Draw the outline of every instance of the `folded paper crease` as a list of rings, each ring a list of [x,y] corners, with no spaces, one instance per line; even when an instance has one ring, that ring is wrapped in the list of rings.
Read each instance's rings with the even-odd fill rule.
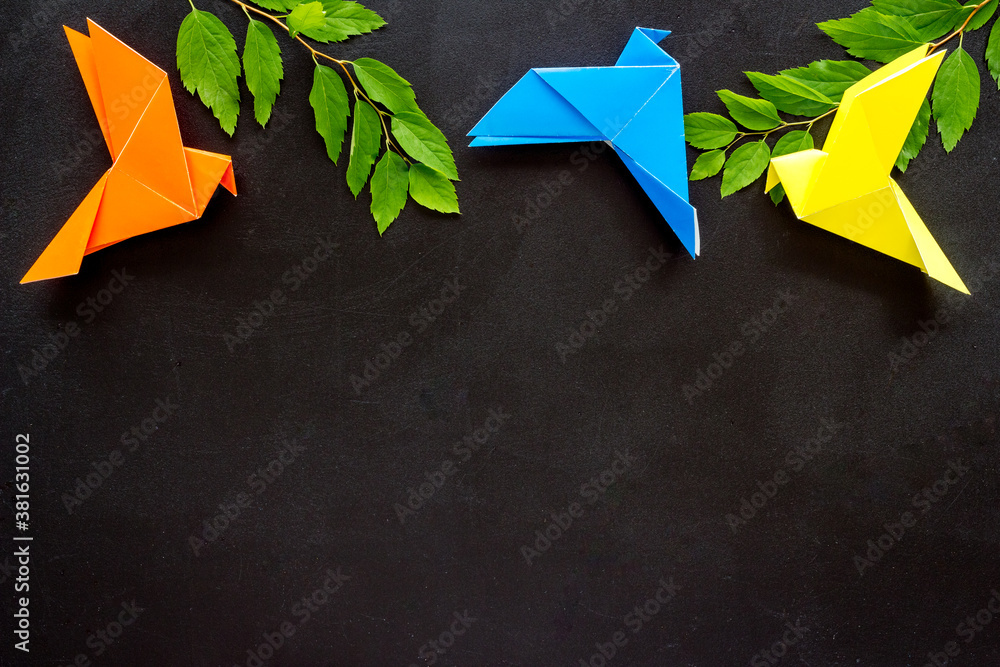
[[[797,217],[805,221],[919,268],[933,278],[968,295],[968,290],[905,195],[890,175],[916,117],[945,55],[943,50],[928,56],[929,45],[924,45],[886,65],[855,84],[845,92],[822,150],[812,149],[773,158],[768,171],[766,192],[781,184]]]
[[[131,237],[200,218],[219,184],[237,194],[231,157],[183,147],[167,74],[88,18],[89,36],[66,27],[65,31],[103,135],[114,161],[20,282],[25,283],[77,274],[84,256]]]
[[[468,134],[473,137],[472,146],[502,146],[506,145],[606,141],[611,144],[693,258],[700,253],[700,236],[696,211],[689,202],[680,69],[678,63],[658,46],[670,31],[636,28],[615,65],[610,67],[533,68],[502,97]]]

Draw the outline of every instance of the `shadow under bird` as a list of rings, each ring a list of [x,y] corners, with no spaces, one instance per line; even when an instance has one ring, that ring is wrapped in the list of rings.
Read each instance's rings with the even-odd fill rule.
[[[468,134],[474,137],[471,146],[488,146],[605,141],[613,147],[692,257],[701,253],[697,211],[688,202],[689,198],[680,72],[680,65],[657,45],[671,32],[637,27],[615,65],[606,67],[533,68],[508,91]]]

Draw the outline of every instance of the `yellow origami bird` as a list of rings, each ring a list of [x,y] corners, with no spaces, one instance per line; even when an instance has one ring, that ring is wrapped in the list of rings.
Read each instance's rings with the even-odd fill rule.
[[[941,51],[928,56],[929,45],[924,45],[886,65],[855,84],[845,92],[823,148],[802,151],[772,159],[767,178],[766,192],[781,183],[798,218],[917,267],[940,282],[967,294],[968,290],[890,173],[945,54]]]

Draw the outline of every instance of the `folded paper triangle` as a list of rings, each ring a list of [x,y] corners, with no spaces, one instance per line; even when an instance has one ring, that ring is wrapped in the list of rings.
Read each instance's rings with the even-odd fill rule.
[[[112,167],[99,181],[20,282],[24,283],[78,274],[83,256],[132,237],[200,218],[219,184],[236,195],[231,157],[183,147],[167,74],[88,18],[90,37],[65,27],[66,34],[113,161]]]
[[[933,278],[968,295],[968,290],[904,194],[890,174],[945,54],[940,52],[928,56],[929,45],[924,45],[888,64],[855,84],[845,92],[822,150],[813,149],[773,158],[768,173],[766,191],[782,184],[796,216],[805,221],[919,268]]]
[[[611,144],[693,258],[701,252],[696,210],[688,202],[688,185],[681,88],[680,66],[657,45],[670,31],[636,28],[614,67],[596,67],[532,69],[502,97],[468,134],[473,137],[472,146],[501,146],[521,144],[561,143],[605,141]]]

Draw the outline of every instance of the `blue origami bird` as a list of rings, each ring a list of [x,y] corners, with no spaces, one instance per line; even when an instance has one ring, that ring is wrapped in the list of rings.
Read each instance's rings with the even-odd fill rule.
[[[615,149],[692,257],[700,254],[700,237],[696,210],[689,204],[680,65],[657,45],[671,32],[637,27],[614,67],[546,68],[532,69],[508,91],[471,131],[472,146],[489,146],[606,141]]]

